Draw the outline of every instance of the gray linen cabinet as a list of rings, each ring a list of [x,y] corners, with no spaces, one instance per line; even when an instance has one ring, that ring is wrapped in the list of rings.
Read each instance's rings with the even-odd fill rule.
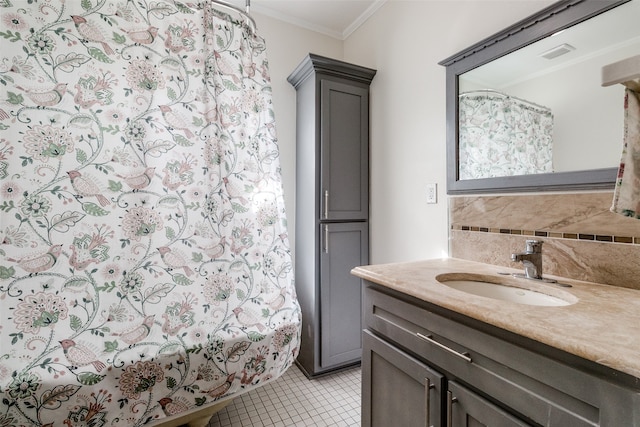
[[[303,328],[300,352],[296,362],[309,378],[360,363],[362,352],[361,334],[362,330],[361,287],[360,280],[349,273],[353,267],[368,264],[369,174],[369,86],[376,72],[371,69],[309,53],[287,79],[296,88],[297,106],[295,253],[295,276],[298,298],[302,308]]]

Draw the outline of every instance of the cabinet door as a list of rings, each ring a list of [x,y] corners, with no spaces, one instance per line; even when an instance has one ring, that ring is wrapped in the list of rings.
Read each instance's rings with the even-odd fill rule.
[[[369,94],[368,87],[356,86],[330,80],[321,80],[321,127],[320,131],[321,171],[321,207],[320,218],[324,220],[362,220],[368,218],[368,190],[369,170],[368,141],[369,135],[368,112]]]
[[[360,278],[349,274],[354,267],[368,263],[368,222],[355,222],[353,223],[333,223],[321,225],[322,239],[322,247],[320,259],[320,328],[321,334],[320,365],[323,369],[337,365],[359,362],[361,357],[362,305],[362,291]]]
[[[424,364],[365,330],[363,334],[362,393],[362,427],[387,427],[391,426],[412,427],[442,427],[442,395],[444,388],[444,377]]]
[[[507,413],[478,395],[453,381],[448,381],[447,404],[447,412],[451,419],[447,421],[447,427],[531,427],[531,425],[520,420]]]

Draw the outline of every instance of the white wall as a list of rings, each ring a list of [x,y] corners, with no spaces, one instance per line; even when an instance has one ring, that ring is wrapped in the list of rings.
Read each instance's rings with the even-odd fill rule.
[[[266,40],[271,71],[290,233],[293,238],[295,183],[295,91],[285,80],[308,51],[379,70],[371,88],[371,263],[381,263],[440,257],[448,252],[448,237],[445,150],[445,70],[438,62],[550,4],[552,0],[508,0],[500,1],[478,0],[419,0],[411,1],[390,0],[343,42],[260,15],[255,15],[260,33]],[[426,204],[426,183],[438,183],[438,204]]]
[[[371,263],[381,263],[439,257],[448,252],[448,215],[446,191],[445,116],[445,69],[438,62],[524,18],[548,5],[552,1],[487,1],[483,0],[469,1],[440,0],[404,1],[390,0],[345,41],[344,60],[379,70],[372,84],[371,107]],[[438,204],[426,204],[426,183],[438,183]]]

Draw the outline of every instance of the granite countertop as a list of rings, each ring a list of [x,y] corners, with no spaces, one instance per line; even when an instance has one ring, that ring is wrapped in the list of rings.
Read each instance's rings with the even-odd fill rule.
[[[514,279],[516,284],[570,301],[572,304],[564,306],[535,306],[503,301],[477,296],[450,288],[438,282],[435,276],[448,273],[467,273],[493,276],[500,280],[506,276],[497,273],[513,273],[522,271],[509,268],[452,258],[355,267],[351,272],[359,277],[494,326],[523,336],[630,375],[640,379],[640,342],[638,329],[640,325],[640,291],[636,290],[545,275],[561,283],[570,284],[570,288],[523,279]]]

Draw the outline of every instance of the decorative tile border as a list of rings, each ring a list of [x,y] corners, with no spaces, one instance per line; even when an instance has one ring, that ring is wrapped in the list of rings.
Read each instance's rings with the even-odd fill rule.
[[[586,233],[572,233],[552,231],[508,229],[483,227],[460,225],[455,224],[451,226],[451,230],[492,233],[538,237],[542,237],[577,240],[590,241],[594,241],[606,243],[619,243],[640,245],[640,237],[603,235],[599,235]]]

